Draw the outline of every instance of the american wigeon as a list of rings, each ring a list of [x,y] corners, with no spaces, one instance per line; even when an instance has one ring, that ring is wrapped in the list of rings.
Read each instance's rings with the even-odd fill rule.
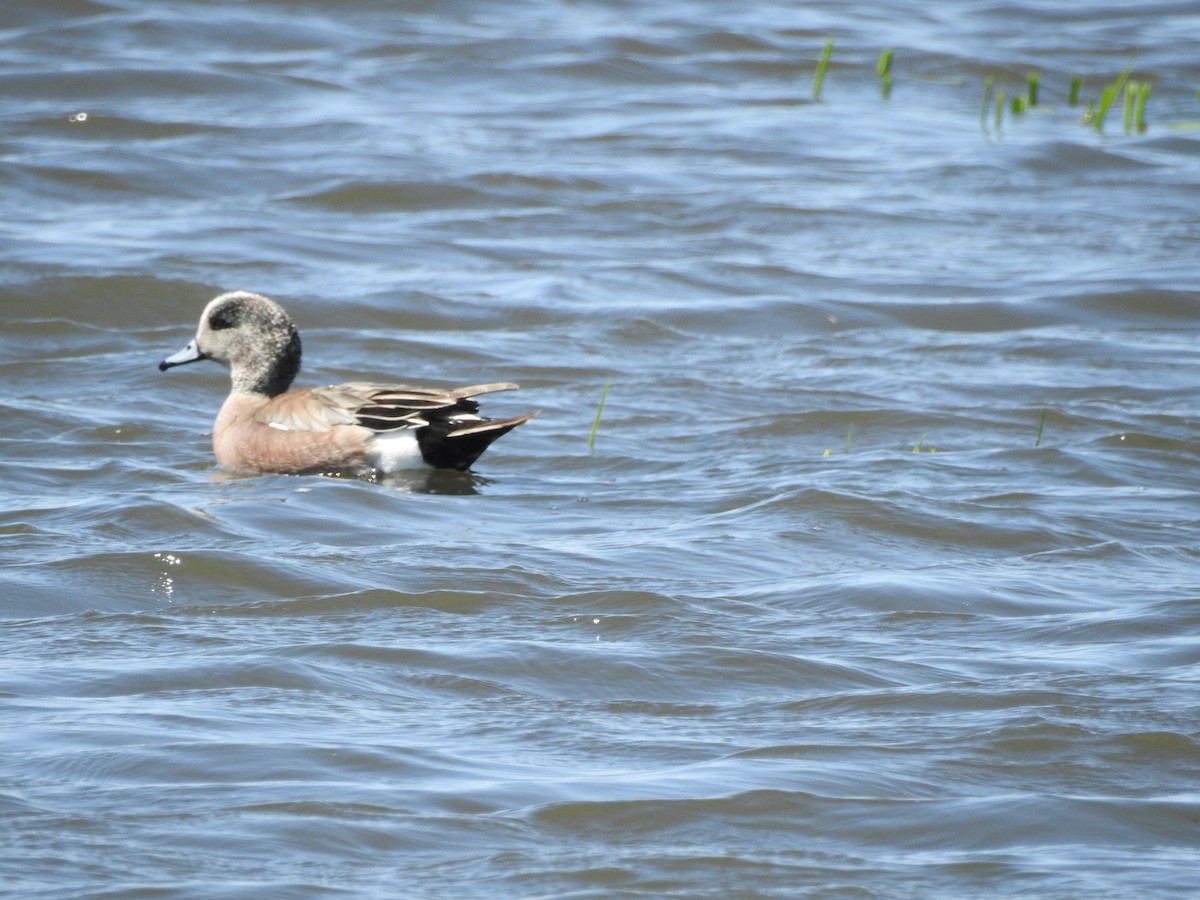
[[[518,387],[507,382],[446,389],[354,382],[323,387],[289,390],[301,364],[301,341],[295,324],[280,305],[262,295],[239,291],[219,295],[204,308],[196,336],[184,349],[160,362],[160,370],[210,358],[230,369],[232,387],[214,422],[213,445],[217,463],[225,469],[241,473],[338,474],[385,474],[421,466],[466,470],[494,440],[533,417],[537,412],[499,421],[480,417],[474,396]]]

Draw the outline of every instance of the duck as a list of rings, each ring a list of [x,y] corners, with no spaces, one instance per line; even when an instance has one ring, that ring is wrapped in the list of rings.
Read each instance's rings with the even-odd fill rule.
[[[230,370],[231,388],[215,419],[211,436],[216,463],[225,471],[241,474],[316,474],[376,477],[414,469],[468,470],[494,441],[537,415],[540,411],[501,420],[481,417],[476,396],[517,389],[517,384],[502,382],[447,388],[356,381],[320,387],[292,388],[301,365],[301,337],[293,320],[280,304],[261,294],[235,290],[215,297],[204,307],[195,336],[184,348],[159,362],[160,371],[204,360],[213,360]]]

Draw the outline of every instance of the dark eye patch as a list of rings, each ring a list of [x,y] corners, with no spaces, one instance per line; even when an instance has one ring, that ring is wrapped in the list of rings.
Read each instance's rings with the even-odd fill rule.
[[[229,308],[222,308],[216,310],[210,315],[208,325],[213,330],[221,330],[234,327],[238,324],[235,311]]]

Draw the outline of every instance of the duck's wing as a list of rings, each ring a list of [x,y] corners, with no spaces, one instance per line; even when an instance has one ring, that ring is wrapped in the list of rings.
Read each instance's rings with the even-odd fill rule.
[[[518,388],[514,383],[494,383],[446,389],[421,387],[399,384],[389,385],[361,382],[351,382],[324,387],[297,390],[275,397],[258,412],[257,420],[271,427],[287,431],[327,431],[338,425],[359,425],[377,433],[424,426],[436,421],[468,426],[478,421],[478,404],[471,398],[482,394]]]

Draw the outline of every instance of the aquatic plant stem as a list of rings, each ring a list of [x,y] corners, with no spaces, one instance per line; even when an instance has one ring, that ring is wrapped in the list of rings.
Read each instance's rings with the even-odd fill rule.
[[[1145,131],[1147,127],[1145,120],[1145,110],[1149,95],[1153,86],[1151,81],[1140,84],[1136,101],[1135,120],[1135,128],[1140,133]]]
[[[1109,109],[1118,96],[1122,92],[1132,70],[1132,62],[1122,72],[1113,84],[1103,90],[1098,108],[1093,119],[1093,124],[1097,132],[1103,131],[1103,123]]]
[[[1082,88],[1082,78],[1078,76],[1074,76],[1071,80],[1068,101],[1068,105],[1073,107],[1078,105],[1080,92]]]
[[[587,444],[589,453],[594,453],[594,444],[595,438],[601,419],[602,414],[611,383],[611,375],[606,380],[596,412],[595,417],[589,435]]]
[[[884,100],[889,99],[892,84],[891,69],[893,53],[892,48],[885,48],[880,54],[876,68],[876,73],[881,83],[881,93]]]
[[[827,39],[814,76],[813,93],[814,100],[820,100],[823,85],[829,66],[834,43],[832,39]]]

